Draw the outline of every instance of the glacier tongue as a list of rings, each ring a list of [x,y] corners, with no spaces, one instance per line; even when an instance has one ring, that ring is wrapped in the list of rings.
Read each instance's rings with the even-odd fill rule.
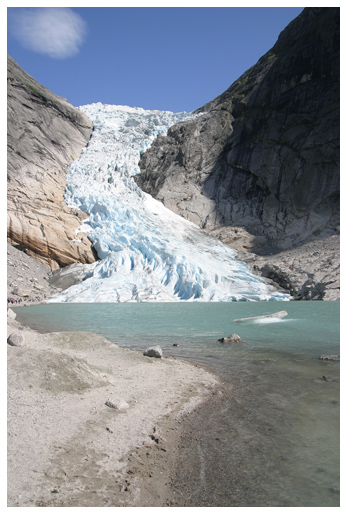
[[[69,168],[66,179],[67,185],[65,199],[68,205],[86,211],[90,216],[77,231],[87,232],[101,260],[91,265],[84,281],[65,290],[52,298],[52,302],[118,302],[141,301],[177,301],[290,300],[289,296],[278,291],[253,274],[248,266],[235,260],[236,252],[205,233],[195,225],[170,211],[160,203],[139,189],[132,177],[139,172],[138,163],[141,153],[146,150],[157,135],[164,134],[171,125],[192,118],[191,114],[147,110],[122,106],[104,105],[99,103],[79,107],[94,122],[94,130],[91,140],[78,159]]]

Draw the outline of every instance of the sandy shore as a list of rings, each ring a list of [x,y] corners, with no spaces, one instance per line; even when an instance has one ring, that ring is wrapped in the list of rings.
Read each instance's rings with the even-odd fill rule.
[[[24,345],[17,347],[8,345],[8,507],[95,507],[110,506],[157,507],[175,504],[175,493],[169,481],[179,453],[178,447],[185,416],[205,400],[220,391],[218,379],[202,368],[189,363],[165,356],[161,359],[146,357],[140,352],[123,349],[95,334],[84,332],[69,332],[41,334],[20,325],[16,320],[8,319],[7,335],[20,330],[24,336]]]

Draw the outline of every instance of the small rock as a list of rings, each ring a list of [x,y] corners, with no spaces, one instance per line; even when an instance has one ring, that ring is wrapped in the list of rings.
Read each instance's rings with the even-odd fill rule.
[[[124,401],[123,399],[119,398],[114,398],[111,400],[107,400],[105,403],[105,405],[109,407],[118,411],[124,411],[128,409],[129,408],[129,404]]]
[[[158,345],[156,346],[147,348],[144,352],[143,355],[151,357],[160,358],[162,358],[163,354],[163,352],[160,346]]]
[[[8,309],[7,312],[7,316],[12,319],[15,319],[17,315],[16,314],[12,309]]]
[[[11,334],[10,335],[7,339],[7,343],[12,346],[17,346],[17,347],[25,345],[24,344],[24,337],[22,333],[20,332],[15,332]]]
[[[226,337],[224,337],[217,340],[223,343],[237,343],[244,342],[240,336],[234,333]]]
[[[338,379],[335,379],[330,376],[324,376],[323,374],[322,379],[322,380],[330,382],[338,382]]]
[[[340,356],[338,355],[324,355],[319,357],[320,360],[325,360],[340,361]]]

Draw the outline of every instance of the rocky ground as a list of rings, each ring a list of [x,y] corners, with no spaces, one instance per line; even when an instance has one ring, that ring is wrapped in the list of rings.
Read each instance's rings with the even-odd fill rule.
[[[287,291],[297,300],[322,300],[333,301],[340,300],[340,236],[336,235],[321,239],[313,240],[301,246],[277,253],[261,256],[244,252],[239,252],[238,256],[248,264],[253,270],[257,274],[272,280],[276,284]]]
[[[217,378],[202,368],[173,358],[150,358],[139,352],[123,349],[97,335],[88,333],[67,333],[41,334],[22,326],[8,315],[8,336],[16,332],[19,346],[7,345],[8,355],[7,387],[8,397],[8,507],[43,507],[166,506],[175,504],[176,494],[171,480],[177,460],[184,418],[212,394],[220,394]]]
[[[51,271],[48,266],[38,261],[24,252],[17,249],[11,245],[7,243],[7,298],[13,299],[15,305],[22,304],[30,304],[44,301],[59,290],[49,284],[49,275]]]

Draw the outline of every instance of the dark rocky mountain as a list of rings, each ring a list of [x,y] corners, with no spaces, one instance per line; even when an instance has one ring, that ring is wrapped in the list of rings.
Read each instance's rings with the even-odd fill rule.
[[[163,202],[169,208],[192,221],[240,251],[252,251],[253,255],[244,256],[258,272],[284,285],[298,298],[335,299],[339,293],[339,203],[340,83],[339,79],[340,59],[340,8],[328,8],[307,8],[280,34],[275,46],[222,94],[195,112],[200,115],[195,119],[172,127],[166,137],[160,135],[140,160],[141,174],[135,179],[141,188]],[[323,259],[329,249],[329,262]]]
[[[7,188],[8,242],[20,250],[25,250],[27,254],[36,258],[52,270],[78,261],[84,263],[95,262],[95,257],[91,243],[85,234],[74,234],[87,214],[68,208],[64,201],[66,167],[78,157],[90,138],[93,126],[86,116],[62,98],[42,86],[23,70],[19,66],[12,58],[8,56],[8,120],[7,135],[8,155]]]

